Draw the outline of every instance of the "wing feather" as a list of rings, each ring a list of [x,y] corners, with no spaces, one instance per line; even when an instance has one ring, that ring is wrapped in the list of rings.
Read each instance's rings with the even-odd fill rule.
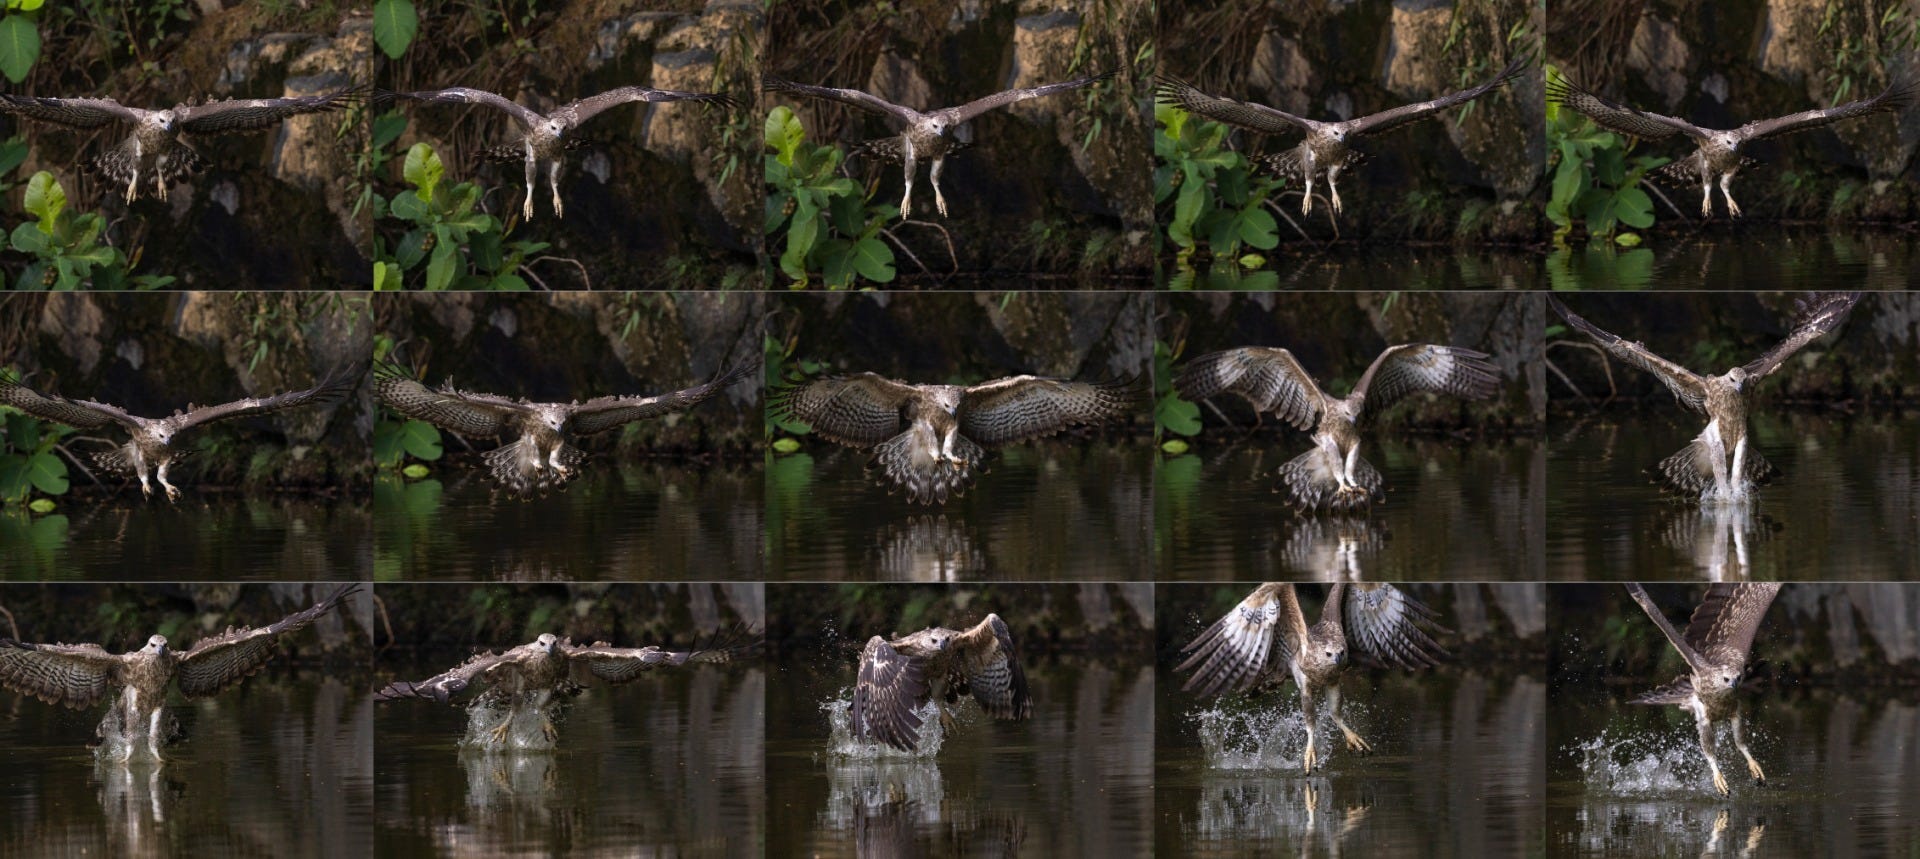
[[[1468,400],[1482,400],[1491,397],[1498,388],[1499,369],[1486,360],[1488,354],[1464,348],[1426,344],[1400,344],[1384,350],[1369,367],[1354,388],[1353,394],[1362,398],[1370,410],[1384,410],[1412,393],[1425,392],[1450,395]]]
[[[1287,662],[1291,654],[1303,649],[1309,631],[1292,584],[1266,581],[1180,651],[1188,657],[1174,670],[1194,672],[1182,689],[1205,696],[1244,691]]]
[[[543,115],[508,98],[488,91],[463,87],[454,87],[436,90],[382,94],[394,98],[433,104],[460,103],[487,106],[508,114],[524,127],[529,128],[545,119]]]
[[[1749,122],[1740,129],[1749,140],[1765,139],[1799,132],[1874,113],[1901,111],[1914,102],[1920,83],[1894,83],[1876,96],[1828,108],[1804,111],[1774,118]]]
[[[1625,585],[1632,597],[1655,624],[1657,628],[1687,663],[1691,671],[1698,672],[1703,670],[1708,666],[1707,662],[1686,637],[1673,627],[1640,584],[1630,582]]]
[[[1626,341],[1593,325],[1569,310],[1556,298],[1548,296],[1548,303],[1569,325],[1584,334],[1616,359],[1654,375],[1666,385],[1683,405],[1695,412],[1705,413],[1706,389],[1702,379],[1687,369],[1652,352],[1640,343]]]
[[[743,379],[756,374],[759,368],[758,363],[750,363],[725,370],[718,376],[706,383],[678,391],[648,397],[626,396],[610,396],[591,399],[574,407],[571,428],[577,433],[585,435],[609,430],[630,423],[690,409],[724,391]]]
[[[321,95],[280,98],[219,101],[175,108],[177,129],[186,133],[206,135],[263,130],[274,126],[292,116],[338,110],[358,103],[370,92],[367,86],[352,86]]]
[[[1523,71],[1528,64],[1526,56],[1517,56],[1493,78],[1474,87],[1444,95],[1427,101],[1404,105],[1384,111],[1357,118],[1346,123],[1353,133],[1368,135],[1378,134],[1431,117],[1442,111],[1470,102],[1504,85]]]
[[[1758,628],[1780,589],[1780,582],[1763,583],[1717,583],[1709,585],[1707,593],[1693,614],[1685,633],[1685,639],[1710,661],[1716,664],[1736,664],[1745,662]]]
[[[869,640],[862,653],[851,708],[851,719],[854,736],[862,739],[875,740],[903,751],[912,751],[917,745],[922,719],[918,712],[932,697],[923,662],[900,652],[879,635]]]
[[[801,84],[774,77],[763,77],[763,87],[765,91],[800,97],[837,102],[893,118],[901,123],[911,123],[920,115],[917,111],[892,103],[863,91]]]
[[[1350,648],[1360,656],[1377,663],[1411,669],[1436,666],[1446,652],[1431,636],[1444,631],[1435,621],[1436,615],[1431,609],[1404,591],[1389,584],[1361,583],[1351,585],[1346,589],[1341,612],[1342,622]]]
[[[1157,77],[1155,86],[1156,100],[1206,118],[1263,134],[1284,134],[1296,131],[1309,131],[1325,124],[1266,106],[1203,93],[1190,84],[1177,78],[1162,75]]]
[[[1017,720],[1029,718],[1031,714],[1031,701],[1028,683],[1018,657],[1018,650],[1008,627],[997,614],[990,613],[971,629],[953,636],[948,646],[955,649],[967,685],[975,699],[989,715],[996,719]]]
[[[906,426],[901,410],[909,400],[922,395],[915,386],[870,373],[861,374],[819,380],[781,390],[770,397],[769,408],[777,418],[807,423],[817,435],[840,444],[856,447],[869,447],[898,435]]]
[[[115,686],[115,679],[122,662],[120,657],[106,652],[98,644],[35,644],[0,638],[0,686],[19,694],[32,696],[44,701],[77,709],[90,707],[111,695]]]
[[[190,649],[180,655],[175,678],[178,688],[189,698],[213,695],[257,672],[277,653],[281,637],[305,628],[335,608],[348,596],[360,589],[360,584],[344,585],[324,600],[266,627],[230,629],[221,634],[201,639]]]
[[[1091,85],[1115,77],[1114,73],[1109,72],[1104,74],[1026,88],[1003,91],[974,100],[949,110],[956,122],[966,122],[992,110],[1022,101],[1056,94]]]
[[[616,106],[636,102],[660,103],[679,101],[693,101],[716,104],[731,108],[735,103],[733,99],[723,94],[655,89],[638,85],[621,87],[574,101],[554,112],[556,116],[565,116],[569,121],[569,125],[576,128],[598,114]]]
[[[443,704],[453,704],[453,698],[468,688],[473,682],[497,671],[514,673],[519,670],[513,659],[516,649],[501,653],[483,652],[475,655],[457,667],[423,681],[393,681],[375,692],[374,701],[379,702],[410,698],[430,700]]]
[[[1681,133],[1697,139],[1706,138],[1708,131],[1679,118],[1642,111],[1604,98],[1562,77],[1556,77],[1548,81],[1546,88],[1548,100],[1565,106],[1592,119],[1595,123],[1610,131],[1646,140],[1659,140]]]
[[[760,636],[749,627],[743,625],[725,631],[713,640],[686,651],[672,651],[653,646],[638,648],[615,648],[601,641],[588,646],[571,646],[564,648],[577,680],[596,679],[612,684],[629,682],[659,667],[678,667],[686,664],[725,663],[737,660],[754,651],[761,645]]]
[[[1093,383],[1023,376],[995,380],[966,388],[958,413],[964,435],[983,445],[1000,445],[1051,435],[1073,426],[1084,426],[1122,420],[1135,413],[1138,401],[1137,382]]]
[[[502,398],[472,394],[447,388],[436,390],[426,386],[397,364],[383,361],[374,367],[374,391],[379,401],[404,416],[428,422],[440,428],[463,436],[480,437],[498,436],[507,429],[509,416],[526,410],[526,406]]]
[[[138,428],[138,423],[129,414],[115,406],[87,401],[77,401],[57,396],[44,395],[27,387],[9,371],[0,368],[0,405],[10,406],[35,417],[60,423],[80,429],[96,429],[115,422],[132,430]]]
[[[364,367],[349,367],[335,371],[311,389],[279,394],[263,398],[248,398],[215,406],[193,409],[169,420],[177,431],[213,422],[280,411],[304,406],[337,402],[349,393],[364,371]]]
[[[1310,430],[1324,410],[1327,397],[1289,350],[1269,347],[1243,347],[1201,355],[1188,364],[1174,382],[1174,387],[1184,399],[1196,402],[1224,393],[1236,394],[1247,400],[1257,412],[1272,413],[1301,431]]]
[[[1813,341],[1835,330],[1847,317],[1862,295],[1856,292],[1818,293],[1797,300],[1798,317],[1790,334],[1766,353],[1744,366],[1749,382],[1763,378],[1778,369],[1787,359]]]
[[[137,123],[147,111],[124,106],[112,99],[77,98],[73,99],[0,94],[0,113],[16,115],[29,119],[81,130],[98,128],[113,123]]]

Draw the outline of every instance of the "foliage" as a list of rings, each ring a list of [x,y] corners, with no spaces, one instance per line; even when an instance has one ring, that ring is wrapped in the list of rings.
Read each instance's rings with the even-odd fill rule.
[[[396,60],[400,59],[417,35],[419,28],[418,12],[411,0],[378,0],[374,7],[374,35],[376,43],[389,59]]]
[[[805,384],[826,369],[822,361],[794,358],[793,353],[798,341],[783,342],[769,335],[763,338],[763,362],[773,390],[779,390]],[[789,435],[808,435],[811,431],[810,426],[804,422],[776,419],[771,408],[765,412],[766,431],[769,437],[782,433]],[[781,450],[788,454],[792,450]]]
[[[765,234],[772,238],[785,233],[778,265],[796,288],[805,288],[816,277],[830,289],[850,288],[860,280],[883,284],[895,279],[894,252],[879,235],[898,212],[897,207],[870,203],[854,180],[838,174],[846,154],[834,145],[809,146],[804,127],[788,107],[780,106],[769,112],[765,125],[765,144],[773,152],[764,157],[765,182],[773,188],[766,201]]]
[[[528,256],[548,248],[545,242],[507,241],[503,223],[493,215],[475,210],[483,192],[470,181],[443,188],[445,168],[437,153],[427,143],[415,143],[403,162],[403,179],[413,187],[386,201],[375,195],[376,212],[408,223],[412,226],[390,253],[383,248],[376,252],[375,289],[401,289],[409,273],[426,263],[412,285],[433,291],[452,289],[470,290],[525,291],[530,287],[517,272]]]
[[[11,506],[27,503],[34,492],[50,496],[64,495],[70,488],[66,463],[57,454],[56,449],[63,438],[75,432],[71,427],[43,421],[8,408],[2,409],[6,434],[0,441],[0,505]]]
[[[1869,95],[1860,89],[1876,70],[1889,74],[1901,65],[1900,55],[1920,50],[1920,21],[1901,0],[1858,3],[1827,2],[1816,34],[1832,46],[1832,59],[1822,65],[1821,77],[1831,95],[1829,103],[1836,105]]]
[[[1173,386],[1173,362],[1178,356],[1177,348],[1164,341],[1156,340],[1154,348],[1154,377],[1156,399],[1154,410],[1155,435],[1157,440],[1167,433],[1190,437],[1201,432],[1200,410],[1198,404],[1182,399]]]
[[[1156,104],[1154,197],[1157,208],[1172,200],[1172,214],[1166,226],[1166,238],[1178,248],[1175,261],[1190,285],[1194,258],[1203,247],[1215,260],[1234,260],[1241,269],[1256,269],[1266,264],[1263,256],[1242,251],[1246,247],[1269,251],[1279,245],[1278,224],[1266,207],[1275,192],[1285,186],[1283,181],[1267,175],[1256,176],[1251,161],[1224,146],[1230,128],[1222,123],[1195,119],[1187,112],[1168,105]]]
[[[117,249],[100,241],[106,220],[97,213],[77,213],[67,208],[68,197],[59,182],[49,173],[41,170],[28,181],[22,208],[35,219],[18,225],[9,236],[9,247],[34,257],[14,285],[17,290],[44,289],[70,290],[85,287],[100,289],[158,289],[173,283],[172,276],[130,275],[126,257]]]
[[[1577,220],[1591,239],[1610,239],[1626,247],[1639,243],[1636,233],[1615,233],[1621,225],[1644,230],[1655,224],[1652,198],[1641,186],[1646,173],[1669,162],[1668,158],[1630,154],[1631,144],[1627,139],[1598,127],[1587,117],[1551,101],[1547,107],[1547,127],[1553,190],[1545,213],[1556,226],[1555,243],[1564,245]],[[1547,74],[1556,76],[1558,71],[1550,67]]]
[[[373,434],[373,457],[376,470],[399,470],[411,480],[426,476],[426,471],[416,464],[403,464],[407,456],[427,462],[437,461],[444,453],[440,432],[433,424],[418,420],[402,418],[383,408],[379,411]],[[375,337],[375,361],[386,360],[393,350],[393,340],[389,336],[382,334]]]
[[[7,0],[5,16],[0,18],[0,70],[13,84],[21,83],[39,59],[41,51],[41,39],[37,24],[38,13],[44,0]]]

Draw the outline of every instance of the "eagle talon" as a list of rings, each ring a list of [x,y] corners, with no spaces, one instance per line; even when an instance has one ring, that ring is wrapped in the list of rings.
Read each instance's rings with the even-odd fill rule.
[[[1349,729],[1342,727],[1347,749],[1360,754],[1371,754],[1373,750],[1370,744],[1356,733]]]

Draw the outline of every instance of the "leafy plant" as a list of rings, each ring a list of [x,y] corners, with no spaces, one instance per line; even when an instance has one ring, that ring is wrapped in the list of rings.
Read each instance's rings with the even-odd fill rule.
[[[818,360],[793,358],[796,341],[783,342],[770,335],[763,337],[763,365],[774,389],[783,389],[806,383],[825,369],[825,365]],[[772,437],[782,433],[789,435],[808,435],[812,430],[807,423],[790,420],[775,419],[773,409],[768,409],[765,416],[767,435]]]
[[[374,36],[377,44],[390,60],[399,60],[418,34],[419,22],[417,9],[411,0],[379,0],[374,7]]]
[[[51,497],[67,494],[70,487],[67,466],[55,451],[61,439],[74,432],[73,428],[50,422],[43,422],[33,417],[7,409],[3,419],[7,435],[0,444],[0,503],[9,506],[27,503],[34,491]]]
[[[427,476],[427,469],[420,464],[402,465],[407,456],[426,462],[438,461],[444,453],[441,435],[437,427],[424,421],[398,418],[382,407],[376,421],[373,434],[373,454],[375,467],[379,470],[400,470],[407,478],[416,479]],[[375,337],[375,361],[385,360],[392,352],[395,343],[388,335],[380,334]]]
[[[69,290],[87,287],[102,289],[158,289],[174,282],[171,276],[129,276],[125,256],[117,249],[100,241],[106,220],[97,213],[75,213],[67,208],[68,197],[60,184],[49,172],[39,171],[29,180],[22,205],[35,220],[20,224],[9,236],[10,248],[36,257],[15,282],[16,290],[54,289]]]
[[[0,18],[0,71],[13,83],[17,84],[23,81],[39,59],[41,51],[41,38],[37,23],[38,13],[45,0],[7,0],[5,16]]]
[[[409,149],[403,163],[403,178],[414,187],[397,195],[384,206],[387,215],[413,225],[390,254],[382,252],[376,256],[375,290],[403,288],[407,273],[426,263],[415,284],[430,291],[453,289],[468,290],[525,291],[530,287],[517,272],[528,257],[550,246],[544,242],[508,241],[501,220],[476,208],[483,192],[470,181],[442,188],[445,168],[437,153],[427,143],[416,143]],[[375,195],[376,210],[383,202]]]
[[[1169,433],[1186,437],[1197,435],[1202,429],[1199,404],[1182,399],[1174,387],[1172,366],[1176,355],[1174,347],[1164,341],[1156,340],[1154,347],[1154,375],[1156,400],[1154,410],[1156,440]],[[1185,443],[1180,441],[1180,452],[1184,452]],[[1162,445],[1174,443],[1170,440]]]
[[[1629,155],[1629,141],[1594,124],[1588,117],[1551,101],[1546,112],[1553,190],[1545,213],[1556,226],[1555,242],[1563,245],[1578,221],[1590,238],[1609,239],[1625,247],[1639,244],[1639,235],[1629,232],[1616,233],[1620,225],[1643,230],[1655,224],[1652,197],[1640,186],[1646,174],[1671,160],[1663,157]],[[1548,75],[1559,74],[1549,67]]]
[[[796,288],[805,288],[816,277],[830,289],[851,288],[861,279],[875,283],[890,283],[897,275],[893,251],[879,235],[898,212],[897,207],[870,203],[854,180],[838,174],[846,154],[834,145],[809,146],[804,127],[788,107],[780,106],[770,111],[765,124],[765,144],[772,152],[764,157],[765,182],[773,188],[766,201],[765,234],[772,238],[785,233],[778,265]]]
[[[1176,264],[1191,284],[1195,256],[1204,250],[1216,260],[1231,260],[1241,268],[1254,269],[1265,265],[1262,255],[1242,252],[1247,247],[1268,251],[1279,245],[1278,224],[1266,207],[1270,197],[1285,184],[1272,176],[1257,175],[1246,157],[1223,146],[1230,128],[1221,123],[1196,119],[1187,112],[1168,105],[1155,104],[1155,152],[1159,163],[1153,176],[1156,207],[1172,201],[1172,214],[1166,229],[1166,238],[1177,247]]]

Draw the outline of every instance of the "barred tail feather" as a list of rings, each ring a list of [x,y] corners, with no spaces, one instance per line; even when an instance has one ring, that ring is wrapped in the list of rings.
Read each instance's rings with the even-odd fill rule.
[[[1294,504],[1305,509],[1346,512],[1364,509],[1384,497],[1383,488],[1384,480],[1374,467],[1363,458],[1356,459],[1355,476],[1359,489],[1342,489],[1338,477],[1344,464],[1338,458],[1318,446],[1283,464],[1278,473]]]
[[[495,480],[503,487],[523,497],[542,494],[562,488],[569,482],[579,476],[579,467],[586,459],[585,453],[569,445],[562,445],[554,454],[564,472],[549,467],[543,459],[533,439],[524,437],[510,444],[495,449],[484,454],[483,459]]]
[[[963,437],[955,438],[955,453],[962,461],[958,463],[936,458],[931,447],[911,430],[876,445],[871,467],[877,467],[886,481],[905,490],[911,502],[919,504],[943,504],[950,498],[960,497],[975,479],[976,465],[983,460],[986,452],[975,443]]]
[[[104,471],[120,476],[138,476],[139,472],[137,455],[137,451],[131,443],[120,447],[94,452],[91,457],[96,465]]]

